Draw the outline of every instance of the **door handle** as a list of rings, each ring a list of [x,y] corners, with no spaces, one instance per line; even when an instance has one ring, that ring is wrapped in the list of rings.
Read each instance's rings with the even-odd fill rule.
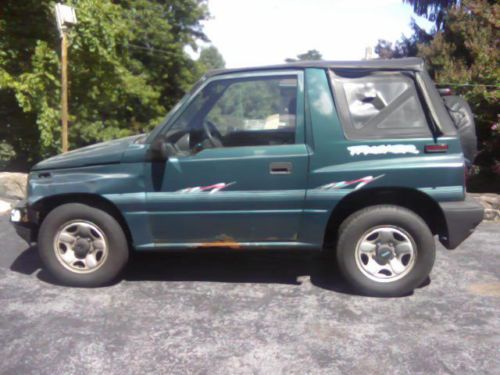
[[[270,174],[291,174],[292,170],[292,163],[290,162],[272,162],[271,164],[270,162],[269,170]]]

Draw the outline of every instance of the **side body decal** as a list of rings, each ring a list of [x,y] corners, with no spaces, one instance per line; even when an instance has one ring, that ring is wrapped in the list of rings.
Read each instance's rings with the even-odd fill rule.
[[[348,181],[334,182],[318,187],[317,189],[325,190],[336,189],[340,189],[356,184],[356,185],[353,190],[357,190],[370,183],[386,175],[383,174],[376,177],[370,176],[366,176],[362,178],[354,180]]]
[[[212,185],[206,186],[202,186],[190,187],[182,189],[177,191],[177,193],[192,193],[207,192],[210,194],[216,193],[223,189],[227,188],[227,187],[232,185],[236,183],[234,182],[226,183],[220,182],[222,183],[217,183]]]
[[[419,154],[419,151],[414,144],[396,144],[392,145],[378,145],[374,146],[364,145],[352,146],[346,148],[349,150],[351,156],[364,155],[370,155],[393,154]]]

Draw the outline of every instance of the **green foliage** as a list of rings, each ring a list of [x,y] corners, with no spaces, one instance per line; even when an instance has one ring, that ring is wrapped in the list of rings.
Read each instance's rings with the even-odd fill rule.
[[[426,18],[435,23],[437,28],[441,30],[444,25],[444,23],[447,10],[461,3],[461,0],[403,0],[403,2],[412,5],[414,11],[417,15],[426,17]]]
[[[423,29],[418,26],[414,20],[411,21],[411,26],[413,33],[410,37],[402,36],[400,40],[396,41],[394,44],[386,40],[380,39],[374,49],[378,56],[385,59],[417,56],[418,52],[418,43],[428,43],[433,39],[433,35],[428,33]]]
[[[12,146],[9,144],[5,142],[0,142],[0,171],[4,169],[7,166],[11,159],[15,157],[15,152]]]
[[[206,40],[200,21],[208,17],[205,0],[69,0],[68,4],[76,7],[78,23],[71,31],[69,37],[69,100],[70,118],[69,131],[71,148],[152,129],[191,85],[203,69],[183,51],[187,44],[196,49],[196,40]],[[21,159],[31,161],[58,152],[60,148],[60,44],[53,13],[55,1],[45,0],[4,0],[0,21],[0,139],[12,145]]]
[[[480,142],[484,151],[476,158],[476,164],[491,167],[500,161],[500,147],[490,147],[492,143],[498,145],[498,140],[495,136],[494,126],[498,121],[499,112],[500,86],[500,36],[499,29],[500,5],[492,5],[484,0],[464,0],[462,6],[450,9],[446,19],[446,26],[443,31],[438,31],[430,43],[423,43],[418,45],[419,55],[425,59],[430,72],[437,83],[452,87],[457,94],[463,95],[471,106],[474,114]]]
[[[477,131],[481,150],[475,161],[476,169],[488,182],[481,181],[482,186],[499,186],[500,164],[499,103],[500,90],[499,47],[500,36],[499,32],[500,6],[496,0],[465,0],[461,1],[407,1],[417,7],[414,11],[436,21],[442,16],[441,28],[438,27],[430,34],[419,28],[413,20],[412,24],[415,35],[409,38],[403,38],[393,45],[381,39],[375,48],[379,56],[385,58],[412,56],[420,56],[425,59],[426,65],[437,84],[451,87],[456,94],[464,96],[474,112]]]
[[[315,49],[311,49],[313,50],[309,50],[305,53],[300,54],[295,57],[297,58],[289,58],[285,59],[285,62],[290,63],[301,61],[322,60],[323,58],[321,53]]]
[[[222,55],[219,52],[215,46],[210,46],[201,50],[200,55],[198,62],[199,68],[201,72],[204,72],[217,69],[221,69],[225,67],[225,62]]]

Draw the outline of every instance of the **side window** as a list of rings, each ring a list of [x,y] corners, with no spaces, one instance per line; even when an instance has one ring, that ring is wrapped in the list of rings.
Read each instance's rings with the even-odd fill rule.
[[[189,142],[189,149],[198,148],[279,145],[295,143],[296,115],[298,81],[295,75],[276,76],[218,80],[208,83],[168,131],[167,138],[174,144],[178,141],[183,141],[184,149]]]
[[[288,144],[295,143],[295,134],[297,87],[297,79],[293,77],[273,78],[242,81],[232,83],[208,113],[206,120],[211,122],[220,133],[225,146],[242,146]]]
[[[352,77],[345,77],[333,74],[333,83],[336,100],[342,113],[342,123],[347,137],[351,139],[402,138],[415,137],[430,137],[431,133],[413,81],[410,77],[397,73],[381,73]]]

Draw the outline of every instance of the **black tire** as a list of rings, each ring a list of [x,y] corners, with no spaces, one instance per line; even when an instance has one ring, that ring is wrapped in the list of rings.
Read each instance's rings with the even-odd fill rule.
[[[107,285],[116,279],[127,263],[129,255],[128,241],[119,223],[109,214],[102,210],[78,203],[71,203],[59,206],[52,210],[45,218],[40,227],[38,237],[38,250],[43,263],[50,273],[61,283],[65,285],[81,287],[95,287]],[[79,273],[68,268],[57,256],[54,243],[55,237],[61,228],[74,220],[78,220],[93,224],[105,235],[107,254],[98,268],[87,273]]]
[[[339,229],[339,238],[336,251],[339,269],[347,281],[354,287],[356,291],[364,295],[390,297],[407,295],[422,284],[428,277],[435,261],[435,241],[429,228],[420,216],[405,208],[392,205],[375,205],[358,211],[350,215],[342,224]],[[390,281],[375,281],[367,275],[368,271],[362,271],[361,259],[356,260],[356,251],[358,244],[372,229],[377,230],[376,228],[384,228],[395,229],[405,234],[416,251],[416,255],[406,274],[402,273],[401,278]]]

